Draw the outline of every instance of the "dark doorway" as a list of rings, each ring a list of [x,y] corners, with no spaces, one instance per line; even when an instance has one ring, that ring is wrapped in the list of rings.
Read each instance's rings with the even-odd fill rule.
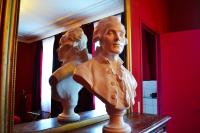
[[[157,67],[158,69],[157,62],[157,54],[158,48],[157,46],[158,38],[157,34],[150,29],[146,26],[143,25],[142,28],[142,66],[143,80],[142,84],[143,98],[143,112],[145,113],[152,114],[156,114],[158,113],[157,94],[158,84],[157,79]]]

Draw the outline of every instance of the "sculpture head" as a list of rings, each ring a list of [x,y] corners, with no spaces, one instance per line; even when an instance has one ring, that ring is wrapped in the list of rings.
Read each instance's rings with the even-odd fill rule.
[[[85,49],[86,49],[87,45],[87,38],[83,31],[80,27],[76,28],[75,28],[68,31],[61,37],[59,44],[60,45],[58,49],[57,48],[58,56],[58,60],[63,62],[67,62],[73,57],[77,56],[79,52]]]
[[[111,16],[101,20],[96,27],[93,34],[93,38],[94,42],[98,41],[100,42],[100,46],[102,50],[108,54],[112,54],[116,55],[120,54],[123,50],[125,45],[126,45],[125,30],[124,26],[117,17],[113,16]]]

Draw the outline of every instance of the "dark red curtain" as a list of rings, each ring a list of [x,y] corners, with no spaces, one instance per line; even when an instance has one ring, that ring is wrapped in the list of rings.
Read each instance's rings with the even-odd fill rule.
[[[33,76],[33,92],[32,97],[33,95],[32,102],[32,106],[33,104],[32,110],[36,111],[41,110],[41,80],[42,76],[41,78],[42,68],[42,50],[43,52],[42,45],[42,41],[38,41],[33,44],[33,46],[34,44],[36,49],[35,54],[34,61]]]
[[[40,82],[41,76],[40,78],[41,74],[42,50],[42,41],[40,41],[33,43],[29,44],[23,43],[18,42],[17,64],[16,67],[16,81],[15,100],[15,114],[19,116],[22,120],[22,122],[25,121],[29,121],[27,117],[27,112],[32,111],[37,111],[41,109],[40,104],[40,92],[41,86],[40,88],[41,80]]]
[[[55,35],[55,40],[53,50],[53,62],[52,73],[56,70],[61,66],[61,62],[58,61],[57,51],[56,53],[56,51],[59,46],[59,41],[62,35],[62,33]],[[51,117],[57,117],[59,113],[60,114],[62,112],[62,108],[61,103],[57,101],[52,98],[51,99]]]
[[[155,37],[151,32],[146,29],[143,29],[142,32],[142,54],[143,70],[143,80],[156,80],[156,52]]]

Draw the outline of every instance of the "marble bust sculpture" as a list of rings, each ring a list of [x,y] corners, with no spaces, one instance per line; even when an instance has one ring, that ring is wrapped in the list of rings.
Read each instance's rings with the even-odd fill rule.
[[[75,82],[72,77],[73,72],[77,65],[86,61],[89,57],[88,55],[86,46],[87,42],[87,38],[82,29],[80,28],[75,28],[65,33],[61,38],[59,43],[59,47],[57,50],[58,56],[58,60],[62,62],[62,66],[55,71],[51,76],[49,80],[50,84],[52,88],[52,97],[58,101],[60,101],[62,105],[63,110],[61,114],[60,113],[57,117],[58,121],[67,122],[76,121],[80,119],[80,116],[74,112],[74,109],[77,104],[78,100],[78,93],[82,87],[79,83]]]
[[[123,115],[128,108],[134,104],[134,98],[136,94],[135,91],[137,84],[135,79],[133,75],[123,66],[123,62],[118,55],[123,51],[125,44],[126,46],[125,30],[124,26],[123,26],[116,16],[112,16],[101,20],[100,21],[94,31],[93,36],[93,42],[99,41],[101,46],[97,49],[96,54],[94,58],[79,65],[75,69],[73,78],[79,83],[86,87],[90,91],[105,103],[107,112],[110,117],[110,121],[108,125],[104,126],[103,131],[106,132],[111,132],[115,133],[122,132],[131,132],[130,126],[123,121]]]

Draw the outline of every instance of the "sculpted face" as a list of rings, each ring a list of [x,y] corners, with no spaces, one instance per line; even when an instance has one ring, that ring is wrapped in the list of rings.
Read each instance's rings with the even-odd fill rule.
[[[68,45],[60,45],[58,49],[57,48],[58,60],[62,62],[63,62],[67,60],[71,55],[71,52],[70,52],[72,48],[72,46]]]
[[[124,46],[126,43],[126,41],[124,29],[123,25],[120,24],[122,23],[117,23],[113,24],[109,27],[107,28],[102,37],[101,42],[102,47],[104,52],[106,52],[108,54],[119,54],[123,51],[124,47]]]
[[[83,31],[80,27],[76,28],[75,28],[68,31],[63,35],[62,36],[60,39],[59,43],[60,45],[58,49],[57,48],[58,60],[64,64],[68,62],[73,60],[77,60],[78,59],[74,57],[80,56],[77,53],[84,49],[86,49],[87,43],[87,38]]]

